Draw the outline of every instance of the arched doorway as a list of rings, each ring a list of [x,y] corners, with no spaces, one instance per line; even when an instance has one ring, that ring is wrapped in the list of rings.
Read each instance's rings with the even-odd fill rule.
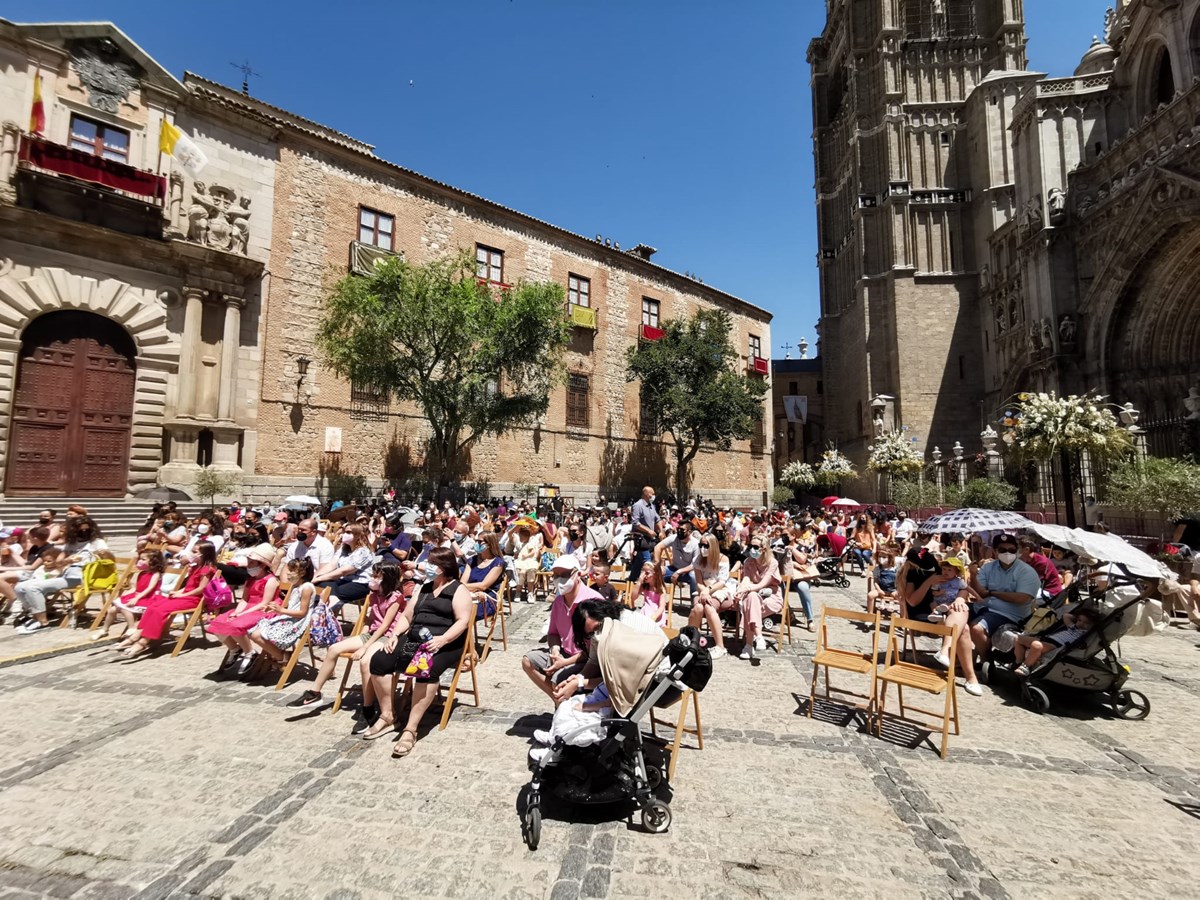
[[[23,332],[14,404],[6,490],[11,495],[123,496],[126,489],[134,396],[136,348],[130,336],[112,320],[85,311],[58,311],[36,318]]]

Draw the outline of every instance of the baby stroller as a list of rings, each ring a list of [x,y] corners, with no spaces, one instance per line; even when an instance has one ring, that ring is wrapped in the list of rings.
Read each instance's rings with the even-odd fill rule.
[[[661,747],[646,747],[639,724],[654,706],[665,706],[675,701],[685,688],[702,691],[711,676],[712,666],[706,642],[695,628],[685,627],[669,643],[661,635],[644,633],[614,620],[605,622],[596,643],[603,678],[612,700],[614,716],[564,736],[558,736],[541,762],[530,762],[532,775],[522,819],[524,841],[534,851],[540,841],[542,792],[549,787],[556,798],[570,803],[594,805],[633,803],[640,809],[643,828],[652,833],[664,833],[671,823],[670,803],[659,796],[665,785],[665,759]],[[577,737],[593,741],[587,746],[575,746]]]
[[[815,587],[821,583],[829,583],[842,588],[850,588],[850,582],[844,571],[845,566],[850,557],[850,547],[845,537],[834,533],[824,534],[817,537],[817,549],[828,551],[830,555],[818,558],[815,565],[820,575],[819,581],[813,583]]]
[[[1080,637],[1055,651],[1047,652],[1021,681],[1022,698],[1031,709],[1040,714],[1047,712],[1051,705],[1047,686],[1052,685],[1084,693],[1105,694],[1115,714],[1128,720],[1143,720],[1150,714],[1150,701],[1142,692],[1124,689],[1131,671],[1114,652],[1113,644],[1131,631],[1148,599],[1138,586],[1138,580],[1124,565],[1114,564],[1110,569],[1106,591],[1081,598],[1080,581],[1073,583],[1046,612],[1057,611],[1085,604],[1096,612],[1096,624]],[[1001,666],[1005,660],[1012,661],[1011,647],[1022,629],[1012,626],[1000,629],[993,638],[992,660],[983,664],[980,679],[986,683],[996,672],[1009,671]]]

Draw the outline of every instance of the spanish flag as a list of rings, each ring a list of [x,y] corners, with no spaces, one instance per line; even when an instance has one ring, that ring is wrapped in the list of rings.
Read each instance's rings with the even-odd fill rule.
[[[208,163],[207,158],[197,145],[178,127],[164,118],[162,122],[160,133],[160,150],[164,153],[175,158],[186,171],[195,179]]]
[[[42,77],[40,73],[35,75],[33,99],[30,118],[29,133],[36,135],[40,135],[44,132],[46,124],[44,107],[42,95]]]

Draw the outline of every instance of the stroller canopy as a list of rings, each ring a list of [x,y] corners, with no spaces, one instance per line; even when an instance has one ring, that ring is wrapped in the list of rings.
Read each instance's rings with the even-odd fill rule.
[[[1171,571],[1148,555],[1116,535],[1095,533],[1056,525],[1031,523],[1028,529],[1040,538],[1081,556],[1125,566],[1131,574],[1139,577],[1157,579],[1173,576]]]
[[[666,637],[664,633],[646,634],[618,621],[610,619],[604,622],[598,641],[598,656],[605,685],[610,695],[614,708],[619,715],[626,716],[636,703],[662,659]]]

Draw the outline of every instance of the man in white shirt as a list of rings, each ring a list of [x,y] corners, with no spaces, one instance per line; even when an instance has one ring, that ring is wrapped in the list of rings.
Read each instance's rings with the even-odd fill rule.
[[[312,562],[315,575],[333,565],[335,553],[333,546],[328,539],[318,534],[316,519],[308,518],[297,524],[297,540],[289,544],[275,568],[277,574],[282,572],[282,568],[291,560],[309,558]]]
[[[904,510],[900,510],[893,526],[893,533],[894,541],[901,546],[902,553],[908,549],[908,545],[916,531],[916,525],[908,516]]]

